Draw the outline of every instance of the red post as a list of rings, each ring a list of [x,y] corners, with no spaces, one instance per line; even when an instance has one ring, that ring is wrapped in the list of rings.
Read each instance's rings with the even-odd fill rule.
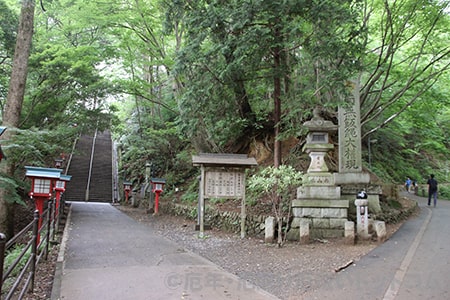
[[[129,189],[125,189],[125,201],[128,205],[129,194],[130,190]]]
[[[57,189],[55,191],[55,201],[56,199],[55,206],[55,213],[54,211],[55,220],[57,220],[59,215],[59,210],[61,195],[62,191],[61,191]]]
[[[155,201],[154,214],[157,214],[158,212],[159,200],[159,196],[161,192],[162,191],[157,191],[159,190],[155,191]]]
[[[38,224],[37,245],[38,244],[40,243],[40,234],[39,232],[42,226],[42,217],[44,209],[44,201],[49,198],[41,197],[35,197],[35,204],[36,210],[37,210],[39,215]]]

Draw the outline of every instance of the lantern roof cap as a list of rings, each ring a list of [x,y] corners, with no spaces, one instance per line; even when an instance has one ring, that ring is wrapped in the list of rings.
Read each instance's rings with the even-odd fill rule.
[[[250,167],[258,165],[254,157],[250,157],[245,154],[237,154],[215,153],[200,153],[202,154],[192,156],[192,162],[194,166],[200,166],[202,165],[207,166],[242,167]]]
[[[333,122],[326,120],[323,119],[320,115],[320,110],[317,106],[313,111],[313,118],[310,120],[303,123],[303,126],[307,128],[309,132],[332,132],[337,130],[338,126],[333,123]]]
[[[66,181],[70,181],[72,176],[70,175],[60,175],[60,180]]]
[[[25,166],[26,172],[26,176],[29,177],[35,177],[48,178],[59,179],[61,175],[62,170],[61,169],[51,168],[46,168],[29,166]]]
[[[151,182],[154,183],[164,183],[165,185],[166,181],[166,180],[162,178],[151,178]]]

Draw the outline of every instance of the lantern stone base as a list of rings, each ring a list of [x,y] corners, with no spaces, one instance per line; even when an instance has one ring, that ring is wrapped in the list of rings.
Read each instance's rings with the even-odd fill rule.
[[[292,201],[293,220],[291,224],[291,229],[292,233],[288,235],[288,239],[297,240],[300,238],[300,230],[301,224],[307,223],[309,226],[309,234],[310,238],[333,238],[344,237],[345,229],[345,224],[347,221],[349,202],[348,200],[332,199],[298,199]]]

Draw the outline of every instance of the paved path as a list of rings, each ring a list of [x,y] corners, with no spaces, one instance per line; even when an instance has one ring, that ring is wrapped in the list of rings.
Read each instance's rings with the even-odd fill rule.
[[[153,233],[149,227],[138,223],[108,204],[90,203],[72,203],[71,213],[63,240],[53,292],[52,299],[79,300],[102,299],[114,300],[165,299],[275,299],[277,298],[225,271],[199,256],[187,251],[161,236]],[[298,299],[382,299],[386,300],[443,299],[450,299],[450,201],[439,201],[436,208],[426,206],[426,199],[409,195],[418,201],[421,211],[419,215],[405,223],[389,240],[372,251],[355,264],[335,275],[333,279],[323,283],[320,289],[305,295]]]
[[[223,270],[207,260],[180,247],[176,244],[155,233],[147,226],[140,224],[113,207],[109,204],[73,202],[61,247],[61,252],[58,260],[52,299],[79,300],[104,300],[177,299],[244,299],[267,300],[277,298]]]
[[[436,208],[427,206],[427,199],[404,194],[418,201],[421,211],[419,216],[408,221],[387,241],[369,253],[354,265],[339,273],[331,280],[323,283],[322,287],[318,290],[309,294],[305,295],[303,299],[344,299],[348,300],[355,299],[413,300],[418,299],[450,299],[450,201],[439,201]]]

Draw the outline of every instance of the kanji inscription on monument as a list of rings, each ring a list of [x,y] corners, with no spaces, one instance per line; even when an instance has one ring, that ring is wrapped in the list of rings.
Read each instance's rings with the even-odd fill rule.
[[[360,108],[359,89],[359,83],[354,81],[351,85],[353,89],[353,93],[351,101],[354,102],[346,106],[340,106],[338,111],[339,115],[339,172],[342,173],[362,172],[361,142]]]
[[[205,171],[205,196],[213,198],[231,198],[235,197],[237,198],[242,197],[244,190],[244,179],[245,173],[236,171],[237,172],[229,171]]]

